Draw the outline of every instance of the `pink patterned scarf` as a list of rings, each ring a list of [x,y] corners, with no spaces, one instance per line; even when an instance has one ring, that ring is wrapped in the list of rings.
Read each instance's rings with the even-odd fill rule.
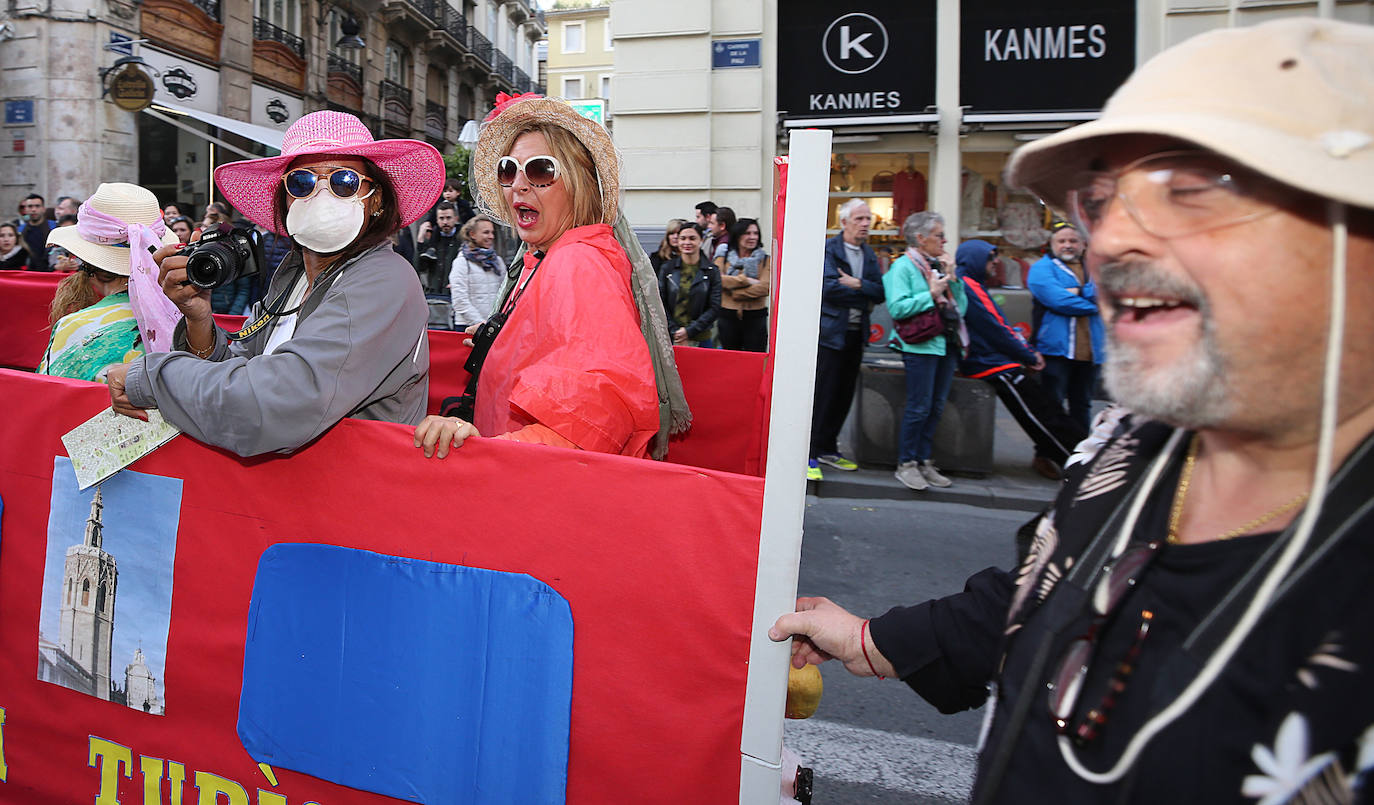
[[[149,352],[166,352],[172,350],[173,332],[182,313],[163,292],[158,280],[158,268],[149,249],[161,248],[166,229],[161,217],[154,224],[128,223],[84,203],[79,208],[77,229],[81,238],[90,243],[111,246],[127,245],[130,250],[130,268],[129,287],[130,301],[145,350]]]

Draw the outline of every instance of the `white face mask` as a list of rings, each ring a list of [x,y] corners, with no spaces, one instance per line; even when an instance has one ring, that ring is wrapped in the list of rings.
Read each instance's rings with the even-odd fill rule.
[[[366,217],[365,207],[360,196],[344,199],[336,196],[325,187],[311,197],[294,201],[290,206],[286,218],[286,227],[289,234],[304,247],[320,254],[334,253],[348,246],[360,233]]]

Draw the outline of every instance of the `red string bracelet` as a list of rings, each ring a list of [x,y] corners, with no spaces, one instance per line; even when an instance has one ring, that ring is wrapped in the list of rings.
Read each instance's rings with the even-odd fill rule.
[[[870,669],[877,678],[881,680],[886,678],[877,672],[867,651],[865,633],[869,624],[869,620],[865,619],[861,625],[861,648],[865,659]]]

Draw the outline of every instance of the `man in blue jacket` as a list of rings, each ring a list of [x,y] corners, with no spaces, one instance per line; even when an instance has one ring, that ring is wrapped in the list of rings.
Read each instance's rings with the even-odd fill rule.
[[[982,240],[969,240],[960,245],[955,256],[958,273],[964,282],[968,305],[964,318],[969,337],[967,357],[958,366],[962,375],[988,382],[1036,447],[1031,468],[1052,481],[1062,479],[1062,467],[1076,444],[1087,436],[1087,429],[1063,411],[1062,403],[1051,396],[1028,370],[1044,370],[1046,360],[1025,342],[1019,333],[1008,324],[1002,311],[983,286],[989,264],[996,256],[996,247]]]
[[[36,193],[31,193],[21,203],[20,208],[24,218],[18,223],[18,230],[25,243],[29,246],[30,257],[27,268],[31,271],[51,271],[47,256],[47,238],[50,231],[56,227],[56,222],[47,218],[47,210],[44,197]]]
[[[1093,282],[1088,277],[1082,260],[1085,244],[1078,230],[1066,222],[1055,225],[1050,241],[1050,252],[1032,265],[1028,272],[1027,285],[1033,297],[1043,309],[1036,331],[1036,344],[1047,362],[1042,376],[1045,389],[1061,404],[1067,399],[1069,413],[1086,430],[1090,426],[1092,397],[1096,385],[1098,368],[1104,357],[1104,335]]]
[[[823,283],[811,437],[807,475],[809,480],[822,480],[821,463],[846,471],[857,470],[857,464],[839,454],[836,438],[852,404],[864,347],[867,341],[871,308],[884,300],[882,277],[875,252],[866,244],[873,214],[862,200],[852,199],[839,208],[841,234],[827,240],[824,253]]]

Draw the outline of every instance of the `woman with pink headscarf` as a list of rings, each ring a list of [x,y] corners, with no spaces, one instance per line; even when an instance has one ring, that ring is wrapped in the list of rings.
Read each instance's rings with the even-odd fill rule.
[[[149,249],[178,242],[176,236],[165,228],[155,195],[143,187],[125,183],[105,183],[79,208],[77,225],[54,228],[48,234],[48,244],[63,248],[81,261],[81,268],[58,284],[51,309],[52,335],[38,370],[42,374],[92,381],[104,381],[108,369],[143,355],[162,329],[169,340],[176,310],[161,292]]]

